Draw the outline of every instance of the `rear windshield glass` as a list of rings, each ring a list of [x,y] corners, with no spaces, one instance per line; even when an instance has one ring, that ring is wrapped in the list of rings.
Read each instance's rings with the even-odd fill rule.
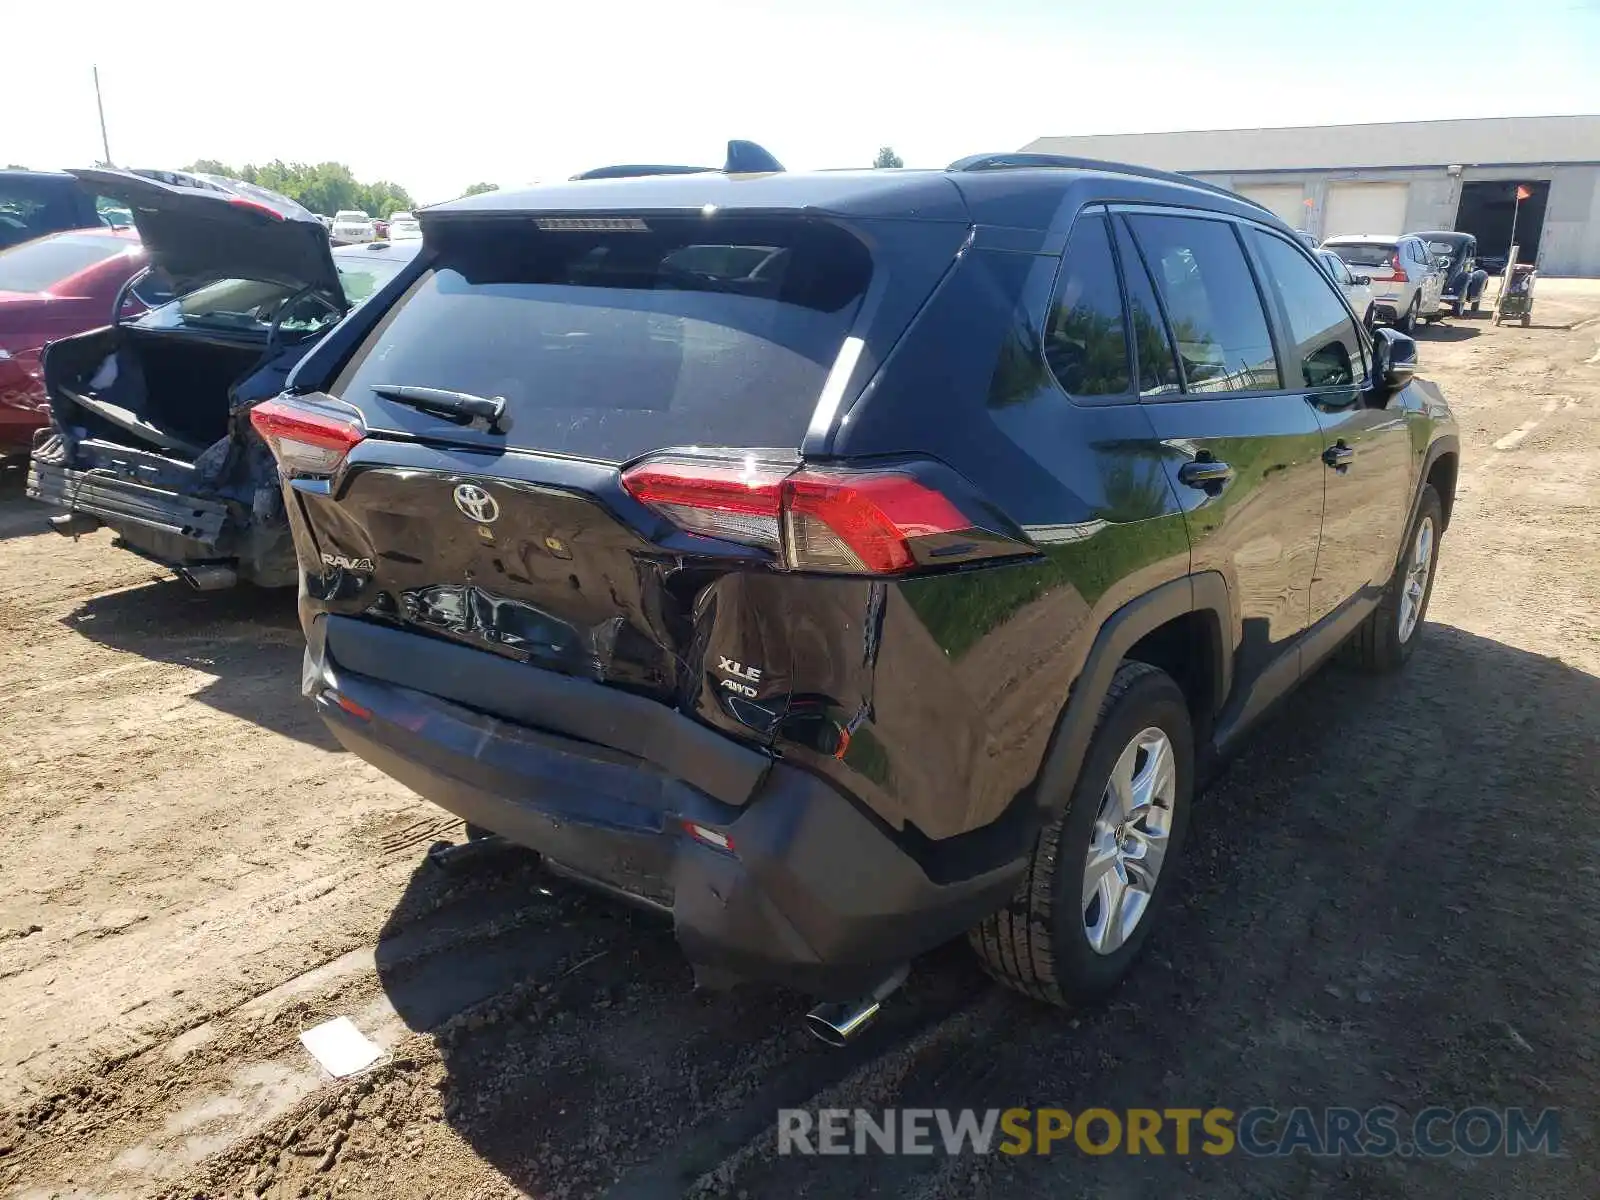
[[[1428,245],[1430,253],[1437,257],[1454,257],[1460,247],[1456,244],[1442,241],[1430,241]]]
[[[0,291],[27,292],[44,292],[82,271],[116,255],[127,253],[136,248],[128,242],[112,236],[68,236],[42,238],[0,251]]]
[[[48,233],[85,227],[94,223],[86,200],[72,181],[53,177],[0,176],[0,250]]]
[[[1346,244],[1334,243],[1325,246],[1345,262],[1353,266],[1366,266],[1375,267],[1387,264],[1396,253],[1396,247],[1392,245],[1364,244]]]
[[[417,413],[371,393],[374,384],[424,386],[506,398],[514,420],[511,444],[617,462],[666,445],[797,446],[871,275],[871,259],[860,241],[822,222],[649,219],[604,232],[539,231],[532,218],[438,225],[438,266],[424,276],[372,334],[334,386],[335,392],[407,430],[422,429]]]

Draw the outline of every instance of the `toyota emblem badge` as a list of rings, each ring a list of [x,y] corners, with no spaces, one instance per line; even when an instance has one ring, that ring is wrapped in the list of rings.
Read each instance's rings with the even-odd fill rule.
[[[457,486],[454,491],[454,502],[459,511],[468,518],[480,524],[490,524],[498,519],[499,509],[497,501],[484,489],[476,485],[463,483]]]

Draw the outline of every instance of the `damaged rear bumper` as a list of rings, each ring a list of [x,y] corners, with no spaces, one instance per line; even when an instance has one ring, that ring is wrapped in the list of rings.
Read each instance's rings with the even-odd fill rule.
[[[309,631],[304,690],[344,747],[450,812],[540,852],[558,872],[671,914],[678,942],[699,973],[776,983],[827,998],[852,998],[906,960],[962,933],[1011,896],[1017,871],[1008,867],[969,879],[935,882],[892,836],[821,779],[745,747],[662,705],[654,729],[604,712],[614,690],[584,680],[553,677],[567,695],[539,721],[537,711],[518,712],[528,723],[501,720],[445,698],[347,669],[335,655],[353,659],[396,639],[458,660],[441,680],[472,678],[493,662],[515,667],[537,682],[524,699],[558,700],[546,672],[476,651],[346,618],[322,617]],[[701,764],[696,786],[623,748],[666,745],[674,733],[684,746],[707,748],[706,737],[721,743],[716,764]],[[619,712],[641,698],[616,692]]]
[[[213,552],[229,515],[226,505],[122,479],[104,471],[86,471],[43,462],[36,456],[30,462],[26,491],[30,498],[77,513],[86,513],[116,527],[129,523],[192,541],[201,556]]]
[[[291,533],[283,516],[267,520],[247,506],[169,486],[173,477],[185,480],[194,468],[141,451],[84,442],[80,448],[90,452],[88,463],[70,467],[56,455],[36,449],[30,460],[25,493],[31,498],[66,511],[74,520],[52,522],[62,533],[85,533],[97,521],[117,533],[117,546],[173,570],[201,591],[231,585],[237,578],[265,587],[291,586],[297,577]],[[128,474],[159,475],[165,486],[130,478]],[[276,488],[265,493],[276,498]]]

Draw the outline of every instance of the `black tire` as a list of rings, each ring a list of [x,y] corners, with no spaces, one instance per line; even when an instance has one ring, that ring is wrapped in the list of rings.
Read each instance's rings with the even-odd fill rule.
[[[1470,310],[1472,314],[1478,314],[1481,310],[1481,297],[1474,297],[1471,301]]]
[[[1369,303],[1363,318],[1363,325],[1370,332],[1376,328],[1377,323],[1377,319],[1375,303]]]
[[[468,822],[464,822],[466,834],[469,841],[474,841],[497,836],[491,829]]]
[[[1463,315],[1463,306],[1462,301],[1458,300],[1451,303],[1451,312],[1454,317],[1459,318]]]
[[[1531,315],[1525,314],[1521,317],[1520,322],[1521,326],[1525,328],[1529,327],[1531,319]]]
[[[1417,320],[1420,309],[1420,291],[1413,299],[1405,314],[1397,322],[1396,327],[1399,331],[1408,336],[1414,336],[1416,329]]]
[[[1443,525],[1441,499],[1431,484],[1424,484],[1418,512],[1409,530],[1393,574],[1378,605],[1360,625],[1349,643],[1350,656],[1359,667],[1372,673],[1385,673],[1399,669],[1408,661],[1424,634],[1427,609],[1435,577]],[[1429,553],[1428,570],[1417,615],[1409,636],[1401,638],[1401,611],[1403,591],[1413,563],[1418,534],[1425,522],[1432,521],[1433,532]]]
[[[1011,902],[968,934],[986,971],[999,981],[1034,998],[1063,1007],[1094,1001],[1113,989],[1130,968],[1160,916],[1180,860],[1194,784],[1193,739],[1189,714],[1182,692],[1167,673],[1144,663],[1126,662],[1119,667],[1099,710],[1095,731],[1065,807],[1039,834],[1030,862]],[[1151,727],[1165,734],[1172,750],[1174,779],[1166,852],[1142,917],[1119,948],[1105,955],[1090,945],[1081,898],[1088,850],[1113,767],[1138,735]],[[1047,758],[1040,779],[1053,779],[1052,762]]]

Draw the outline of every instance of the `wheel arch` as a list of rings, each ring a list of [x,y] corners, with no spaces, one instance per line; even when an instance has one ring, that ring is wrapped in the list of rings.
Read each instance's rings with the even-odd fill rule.
[[[1442,525],[1446,530],[1450,524],[1459,471],[1459,450],[1454,447],[1442,447],[1431,458],[1424,476],[1424,483],[1432,485],[1440,497],[1442,509]]]
[[[1101,705],[1119,665],[1130,658],[1159,668],[1172,675],[1188,701],[1198,744],[1224,703],[1231,688],[1232,660],[1238,639],[1229,590],[1221,573],[1203,572],[1170,581],[1124,604],[1105,620],[1072,687],[1046,755],[1035,793],[1041,813],[1055,812],[1070,794],[1087,752]]]

